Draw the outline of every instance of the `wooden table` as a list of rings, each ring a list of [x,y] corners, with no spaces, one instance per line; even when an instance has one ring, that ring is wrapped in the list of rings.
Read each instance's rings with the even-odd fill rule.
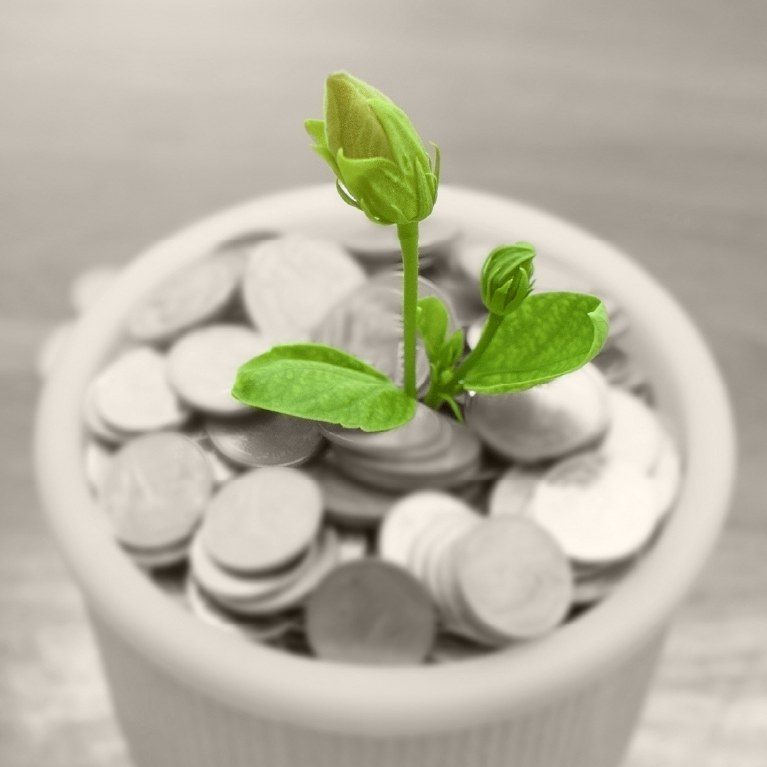
[[[43,335],[70,312],[67,295],[71,279],[87,266],[121,263],[155,238],[208,211],[275,188],[328,179],[325,169],[309,150],[301,119],[320,115],[324,73],[344,67],[396,96],[425,135],[442,144],[444,181],[515,195],[576,220],[630,251],[677,294],[707,336],[729,382],[740,428],[740,476],[729,523],[716,555],[676,625],[626,767],[763,767],[767,764],[767,526],[762,482],[766,463],[767,314],[764,297],[767,250],[767,7],[759,0],[717,4],[694,1],[625,3],[516,0],[512,2],[393,2],[372,7],[344,1],[264,3],[230,0],[59,0],[0,1],[0,392],[0,763],[5,767],[126,767],[129,762],[112,716],[81,605],[41,522],[29,460],[31,422],[36,396],[35,354]]]

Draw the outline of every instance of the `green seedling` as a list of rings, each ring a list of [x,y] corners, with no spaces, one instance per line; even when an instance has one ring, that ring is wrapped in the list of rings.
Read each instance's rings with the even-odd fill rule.
[[[488,395],[513,393],[547,382],[583,366],[599,352],[608,334],[608,321],[602,302],[594,296],[565,292],[533,294],[535,248],[528,243],[504,244],[490,251],[482,269],[480,293],[489,315],[476,347],[466,355],[462,329],[448,334],[449,312],[437,297],[417,298],[419,223],[430,215],[437,199],[440,169],[439,148],[433,161],[407,115],[380,91],[342,71],[329,76],[326,82],[324,120],[305,121],[316,151],[334,171],[338,193],[344,202],[362,211],[374,224],[397,227],[403,262],[403,388],[399,388],[387,375],[340,349],[313,343],[281,345],[247,362],[239,369],[232,393],[239,400],[253,407],[369,431],[381,431],[401,426],[413,417],[418,396],[415,377],[416,343],[419,334],[430,362],[430,383],[423,402],[434,408],[448,407],[461,420],[460,394],[470,391]]]

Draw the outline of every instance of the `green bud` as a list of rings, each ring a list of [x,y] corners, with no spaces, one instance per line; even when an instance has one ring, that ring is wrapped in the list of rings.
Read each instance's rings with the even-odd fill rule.
[[[484,263],[481,276],[481,295],[483,303],[492,314],[504,316],[515,310],[532,291],[535,250],[531,244],[524,242],[519,242],[513,245],[502,245],[491,251]]]
[[[305,127],[315,142],[314,150],[330,165],[336,176],[338,192],[346,202],[361,209],[371,220],[381,224],[405,224],[421,221],[431,213],[436,200],[439,181],[439,151],[437,147],[434,167],[419,136],[407,115],[382,93],[366,83],[344,72],[328,76],[325,92],[325,120],[306,120]]]

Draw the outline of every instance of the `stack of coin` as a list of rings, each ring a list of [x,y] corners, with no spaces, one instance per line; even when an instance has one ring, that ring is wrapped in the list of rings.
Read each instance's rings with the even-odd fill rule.
[[[337,535],[330,528],[322,529],[323,505],[321,491],[317,482],[304,472],[295,469],[274,467],[250,471],[223,486],[209,504],[191,546],[190,557],[191,575],[197,587],[210,601],[232,613],[247,616],[270,616],[298,607],[320,580],[338,563],[339,556]]]
[[[397,260],[393,245],[347,232],[334,241],[258,232],[228,244],[162,285],[135,306],[127,321],[127,339],[87,389],[82,407],[87,439],[83,467],[123,549],[164,589],[206,623],[239,636],[321,658],[371,664],[455,660],[549,632],[567,617],[609,595],[649,549],[678,492],[682,469],[678,446],[645,395],[648,384],[633,354],[625,314],[610,301],[611,336],[594,363],[539,388],[511,395],[467,397],[464,423],[419,404],[413,421],[390,432],[370,433],[244,407],[229,394],[237,367],[279,341],[309,338],[343,348],[373,364],[402,383],[401,273],[381,271]],[[467,342],[474,342],[485,315],[477,294],[478,267],[492,248],[465,242],[453,228],[443,227],[421,243],[431,280],[419,279],[419,295],[438,295],[450,308],[449,332],[476,322]],[[542,256],[537,289],[589,290],[567,267]],[[77,289],[77,309],[92,301],[109,274]],[[428,384],[429,362],[421,348],[416,362],[421,392]],[[42,372],[51,372],[59,355],[52,340]]]
[[[445,489],[463,486],[475,480],[481,463],[481,444],[475,434],[464,425],[419,403],[414,418],[403,427],[385,432],[373,433],[325,425],[321,429],[333,446],[332,452],[338,466],[352,478],[378,489],[402,492],[424,487]]]
[[[408,569],[426,586],[438,607],[444,630],[486,647],[499,647],[516,640],[533,638],[548,632],[565,619],[572,601],[572,574],[569,562],[555,540],[531,520],[512,516],[484,517],[448,493],[423,491],[408,496],[395,505],[383,525],[379,541],[380,556]]]

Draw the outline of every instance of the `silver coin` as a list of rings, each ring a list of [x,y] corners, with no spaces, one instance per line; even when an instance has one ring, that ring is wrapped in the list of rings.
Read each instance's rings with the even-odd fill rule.
[[[500,516],[486,519],[458,542],[455,549],[455,577],[464,609],[463,615],[481,637],[502,645],[516,639],[530,639],[548,633],[565,619],[572,600],[573,582],[572,572],[564,552],[555,539],[531,520],[520,516]]]
[[[322,495],[318,483],[307,474],[299,470],[280,467],[269,467],[250,471],[221,487],[208,505],[201,527],[202,544],[209,555],[219,566],[238,574],[265,574],[284,567],[298,558],[307,550],[317,535],[322,521]]]
[[[223,314],[234,299],[241,281],[241,259],[229,254],[216,254],[188,266],[170,277],[145,298],[130,312],[126,326],[131,337],[141,342],[158,343],[167,343],[187,330],[212,320]]]
[[[269,349],[271,345],[262,335],[247,327],[231,324],[214,324],[193,330],[177,340],[168,352],[167,367],[168,381],[181,399],[192,407],[212,415],[227,415],[251,411],[249,407],[233,397],[231,393],[238,369],[246,362]]]
[[[110,470],[102,485],[101,502],[112,524],[115,536],[123,544],[135,550],[151,552],[182,545],[191,535],[200,520],[213,492],[213,481],[206,461],[201,451],[191,440],[177,433],[156,433],[139,437],[126,444],[114,455]]]
[[[556,464],[543,478],[534,495],[530,508],[530,517],[550,533],[560,544],[573,561],[588,564],[617,562],[633,556],[647,544],[656,529],[658,520],[658,506],[652,480],[644,470],[632,462],[591,452],[578,454]]]
[[[214,446],[224,457],[240,466],[251,468],[274,466],[295,467],[307,462],[316,454],[324,443],[318,424],[312,421],[263,410],[254,410],[246,415],[233,418],[219,419],[210,418],[206,422],[206,430]]]
[[[332,308],[317,327],[313,335],[315,341],[341,349],[365,361],[394,380],[398,385],[402,384],[403,349],[402,344],[402,273],[388,271],[370,279]],[[447,298],[438,287],[420,276],[417,284],[419,297],[436,296],[447,305],[450,317],[448,332],[453,332],[457,326]],[[417,350],[416,363],[417,386],[422,387],[429,379],[429,362],[425,352],[419,342]]]
[[[336,302],[358,289],[365,281],[364,272],[348,252],[335,242],[295,235],[290,235],[258,243],[251,250],[243,281],[243,301],[254,325],[269,338],[279,342],[294,342],[308,340],[316,326]]]
[[[166,356],[150,347],[143,346],[131,349],[120,356],[101,372],[92,385],[92,404],[103,422],[118,432],[136,433],[182,426],[187,421],[191,413],[168,384]]]
[[[608,395],[609,388],[602,375],[591,363],[586,366],[538,387],[507,395],[477,395],[472,397],[466,411],[466,422],[492,450],[506,458],[524,463],[532,463],[559,458],[594,443],[602,437],[608,428],[610,415]]]

